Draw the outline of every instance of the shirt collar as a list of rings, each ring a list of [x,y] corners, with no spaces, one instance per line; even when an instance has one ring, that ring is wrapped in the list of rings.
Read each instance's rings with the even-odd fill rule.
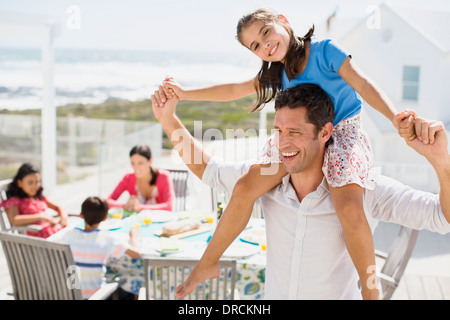
[[[326,194],[324,193],[330,193],[329,188],[329,186],[324,176],[321,182],[317,188],[315,192],[320,197],[324,195]],[[282,190],[284,193],[288,193],[289,188],[291,188],[295,195],[295,190],[290,182],[290,174],[287,174],[287,175],[283,177],[281,185]]]

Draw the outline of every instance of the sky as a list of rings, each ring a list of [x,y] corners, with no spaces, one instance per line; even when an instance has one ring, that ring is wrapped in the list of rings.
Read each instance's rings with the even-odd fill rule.
[[[164,0],[157,1],[149,0],[17,0],[12,1],[0,0],[0,11],[54,15],[60,20],[60,34],[55,43],[56,48],[141,50],[170,51],[211,51],[236,52],[244,50],[235,38],[236,23],[243,14],[257,7],[269,6],[286,15],[298,36],[305,33],[311,25],[321,23],[337,9],[340,17],[363,17],[368,15],[370,7],[385,2],[377,0],[319,0],[315,1],[293,0]],[[0,37],[0,47],[13,46],[38,47],[41,40],[31,39]],[[405,3],[423,4],[439,10],[450,10],[450,0],[409,0]],[[391,3],[404,3],[406,1],[392,0]]]

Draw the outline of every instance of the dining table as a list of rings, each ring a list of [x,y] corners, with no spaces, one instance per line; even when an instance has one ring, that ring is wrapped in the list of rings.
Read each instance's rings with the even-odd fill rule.
[[[208,244],[217,224],[217,217],[209,213],[194,210],[190,211],[172,212],[160,210],[145,210],[136,214],[118,215],[116,211],[110,212],[108,219],[100,225],[100,229],[108,229],[124,237],[128,237],[132,227],[139,227],[140,241],[140,249],[141,255],[163,257],[200,259]],[[265,219],[251,218],[246,228],[233,242],[223,255],[224,258],[237,260],[235,287],[238,291],[240,300],[258,300],[264,298],[265,269],[266,262]],[[145,280],[144,263],[142,258],[134,259],[126,255],[119,258],[108,259],[106,277],[108,281],[118,279],[121,288],[130,293],[138,295],[141,287],[145,286]],[[200,228],[181,234],[168,237],[161,233],[165,224],[183,219],[197,219],[202,222]]]

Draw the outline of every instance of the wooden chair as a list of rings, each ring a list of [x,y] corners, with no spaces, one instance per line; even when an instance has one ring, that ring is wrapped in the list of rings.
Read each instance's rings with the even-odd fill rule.
[[[211,200],[212,210],[213,212],[217,212],[218,206],[218,202],[225,203],[225,204],[229,202],[231,196],[225,192],[219,191],[213,188],[211,188]],[[259,198],[254,204],[251,218],[259,218],[263,219],[264,217],[262,209],[261,201]]]
[[[186,209],[187,188],[188,174],[188,170],[169,169],[167,170],[171,173],[171,177],[174,185],[175,193],[175,198],[174,205],[172,211],[176,212],[178,211],[182,211]]]
[[[7,231],[11,232],[24,234],[28,231],[33,232],[38,232],[42,230],[42,227],[38,225],[34,225],[30,224],[31,225],[17,226],[13,226],[10,221],[6,211],[1,205],[0,207],[0,226],[2,231]],[[13,180],[9,179],[0,181],[0,202],[1,202],[7,199],[6,193],[7,185]]]
[[[8,265],[9,272],[13,289],[13,295],[16,300],[81,300],[82,296],[81,289],[77,285],[76,276],[74,272],[75,264],[69,245],[52,242],[44,239],[6,232],[0,232],[0,238]],[[96,292],[89,300],[104,300],[117,290],[119,283],[108,283]]]
[[[198,260],[192,259],[172,259],[164,257],[153,257],[144,255],[145,287],[140,290],[139,299],[156,300],[175,300],[175,288],[185,280],[194,267],[198,262]],[[217,278],[208,280],[202,283],[190,294],[183,299],[190,300],[233,300],[239,295],[235,291],[236,269],[236,260],[221,259],[219,263],[221,268],[221,275]]]
[[[380,299],[385,300],[389,300],[398,286],[414,248],[419,231],[402,226],[401,226],[392,246],[388,254],[377,250],[375,251],[376,257],[384,261],[383,267],[378,275],[378,277],[380,288]]]

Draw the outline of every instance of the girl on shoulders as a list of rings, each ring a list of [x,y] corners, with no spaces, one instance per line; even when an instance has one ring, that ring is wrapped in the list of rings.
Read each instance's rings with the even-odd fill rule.
[[[231,101],[255,93],[257,100],[254,111],[275,98],[278,92],[305,82],[320,86],[330,97],[334,105],[335,117],[332,137],[334,142],[327,147],[322,170],[329,187],[335,210],[343,228],[345,242],[350,256],[358,272],[362,286],[362,298],[367,299],[375,299],[379,296],[377,286],[370,287],[366,285],[372,274],[375,258],[372,234],[363,209],[363,189],[373,189],[374,185],[370,170],[373,160],[372,150],[368,136],[362,129],[360,115],[362,107],[362,99],[392,122],[395,128],[399,129],[400,122],[410,116],[415,117],[414,111],[399,112],[378,86],[359,70],[348,53],[335,41],[328,39],[320,40],[314,38],[314,26],[309,30],[304,37],[297,37],[286,18],[272,10],[263,8],[246,15],[239,20],[237,28],[237,38],[240,43],[262,60],[262,66],[256,77],[243,82],[218,85],[194,90],[184,90],[171,78],[167,78],[155,94],[157,102],[164,105],[165,99],[176,97],[181,100]],[[278,131],[267,143],[258,161],[241,178],[236,185],[224,214],[230,214],[238,221],[248,221],[252,211],[253,203],[262,195],[280,183],[282,179],[287,173],[280,163],[297,160],[304,156],[299,150],[289,150],[289,152],[279,152],[277,146]],[[216,252],[212,255],[208,256],[212,249],[202,257],[202,261],[215,261],[201,270],[198,266],[185,283],[177,289],[180,298],[190,291],[200,282],[204,280],[204,275],[217,266],[217,258],[224,252]],[[406,139],[415,139],[414,127],[400,135]],[[234,230],[228,233],[227,244],[234,240],[232,234],[238,234],[243,230]],[[295,135],[302,134],[293,130],[286,134]]]

